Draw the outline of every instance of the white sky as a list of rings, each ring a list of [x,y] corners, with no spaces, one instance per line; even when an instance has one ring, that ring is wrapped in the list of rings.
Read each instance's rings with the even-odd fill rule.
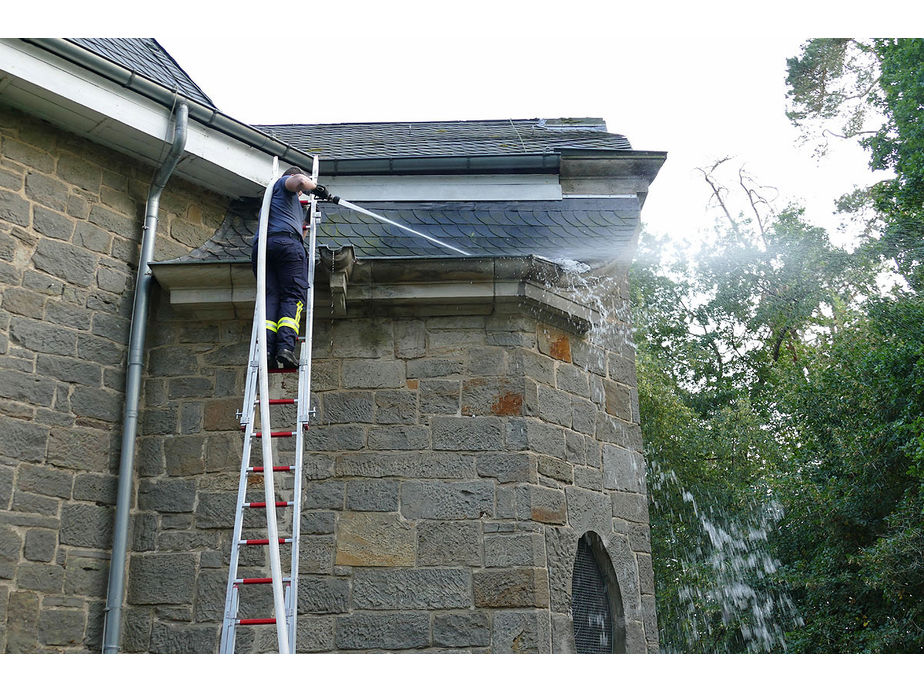
[[[667,151],[668,159],[651,188],[642,219],[651,230],[693,240],[710,224],[709,191],[695,169],[728,155],[736,158],[725,167],[731,176],[743,165],[759,183],[779,188],[783,197],[803,200],[811,220],[834,231],[833,199],[871,179],[865,152],[851,143],[821,163],[812,158],[812,147],[796,145],[798,133],[785,117],[785,62],[812,35],[895,34],[896,27],[871,23],[864,3],[782,0],[771,5],[737,1],[624,3],[620,2],[485,0],[457,3],[398,0],[364,3],[353,0],[265,5],[267,14],[259,15],[254,4],[194,5],[191,1],[147,4],[144,24],[126,27],[120,14],[127,5],[111,3],[86,28],[53,11],[30,34],[153,35],[225,113],[250,124],[491,119],[576,116],[604,117],[610,131],[626,135],[635,149]],[[894,22],[905,3],[879,0],[875,16]],[[268,38],[273,24],[280,33]]]

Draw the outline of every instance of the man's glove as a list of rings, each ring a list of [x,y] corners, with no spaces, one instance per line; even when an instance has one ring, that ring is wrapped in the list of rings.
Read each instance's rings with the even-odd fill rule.
[[[328,201],[335,203],[339,203],[339,197],[331,195],[329,190],[324,185],[317,185],[311,192],[317,199]]]

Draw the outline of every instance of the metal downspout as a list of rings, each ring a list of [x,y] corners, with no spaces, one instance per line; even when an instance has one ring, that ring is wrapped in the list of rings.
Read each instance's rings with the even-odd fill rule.
[[[149,265],[153,258],[160,197],[185,148],[187,132],[188,108],[185,103],[179,103],[175,117],[173,142],[169,153],[155,176],[150,189],[146,205],[141,252],[139,260],[130,335],[123,416],[123,426],[117,500],[103,636],[103,654],[119,652],[121,614],[124,588],[130,508],[133,494],[133,469],[144,352],[152,275]]]

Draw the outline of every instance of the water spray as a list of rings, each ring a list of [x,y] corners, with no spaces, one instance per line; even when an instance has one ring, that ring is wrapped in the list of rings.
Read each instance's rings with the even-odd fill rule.
[[[372,217],[378,220],[392,225],[405,231],[423,238],[435,244],[439,245],[464,256],[469,256],[469,253],[456,247],[410,228],[364,208],[345,200],[341,198],[333,197],[330,201],[335,201],[340,205],[353,210]]]

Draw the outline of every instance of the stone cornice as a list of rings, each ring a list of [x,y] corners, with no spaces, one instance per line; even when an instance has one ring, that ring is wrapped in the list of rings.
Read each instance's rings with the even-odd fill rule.
[[[396,258],[356,261],[346,248],[333,253],[322,248],[316,277],[315,310],[318,317],[340,317],[370,314],[400,316],[490,315],[499,312],[519,311],[533,315],[549,323],[582,333],[601,320],[595,307],[583,303],[562,285],[563,269],[556,263],[537,257]],[[154,264],[152,269],[173,310],[213,319],[247,318],[252,317],[256,286],[249,262],[201,263],[196,265]]]

